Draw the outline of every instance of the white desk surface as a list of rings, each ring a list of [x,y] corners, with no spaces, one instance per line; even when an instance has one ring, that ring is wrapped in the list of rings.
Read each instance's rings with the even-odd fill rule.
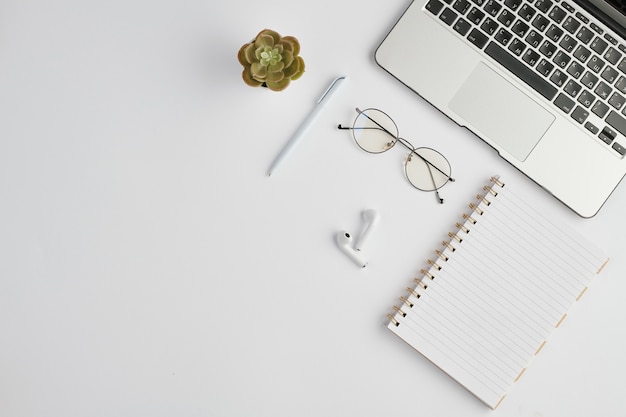
[[[409,1],[316,1],[110,0],[105,2],[9,0],[0,2],[0,413],[3,417],[74,416],[477,416],[626,416],[626,304],[626,265],[623,240],[626,186],[619,187],[596,218],[580,219],[504,162],[482,142],[457,126],[378,68],[372,53]],[[386,329],[386,316],[413,276],[443,239],[487,177],[498,173],[519,183],[519,190],[547,214],[578,229],[606,250],[612,259],[499,408],[493,412]],[[402,175],[403,150],[372,157],[356,148],[348,132],[337,131],[336,123],[352,123],[355,106],[383,108],[395,118],[402,134],[416,145],[433,146],[449,157],[457,181],[441,190],[448,203],[438,206],[433,195],[413,190]],[[250,88],[241,81],[237,50],[265,27],[299,37],[307,67],[305,75],[282,93]],[[265,177],[270,163],[331,80],[342,73],[352,77],[294,153],[272,178]],[[369,250],[370,266],[358,269],[334,245],[334,235],[341,227],[358,233],[361,209],[378,208],[382,218]]]

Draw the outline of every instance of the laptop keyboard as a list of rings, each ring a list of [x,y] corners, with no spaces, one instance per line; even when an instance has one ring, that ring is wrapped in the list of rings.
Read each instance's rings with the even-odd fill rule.
[[[566,114],[622,157],[626,154],[626,46],[604,31],[599,24],[577,10],[567,2],[556,0],[429,0],[424,8],[442,24],[448,26],[469,43],[482,51],[556,106],[560,112]]]

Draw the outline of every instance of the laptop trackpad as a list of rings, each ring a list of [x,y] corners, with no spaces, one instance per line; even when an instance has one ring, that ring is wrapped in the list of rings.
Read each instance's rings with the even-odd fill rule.
[[[485,135],[485,139],[494,142],[511,155],[521,161],[525,160],[529,154],[554,120],[554,116],[486,65],[480,62],[452,99],[449,106],[453,111],[466,120],[469,128],[474,128]]]

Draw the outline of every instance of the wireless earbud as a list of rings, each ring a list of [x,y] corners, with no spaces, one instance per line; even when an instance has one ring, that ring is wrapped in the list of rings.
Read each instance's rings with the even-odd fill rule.
[[[355,248],[358,252],[362,250],[372,231],[378,222],[380,217],[379,213],[373,209],[370,209],[363,211],[362,216],[365,222],[364,229],[356,243]]]
[[[367,263],[362,257],[362,255],[355,250],[352,246],[352,236],[348,232],[344,231],[340,231],[336,237],[337,244],[340,249],[350,258],[358,265],[362,267],[362,268],[366,267]]]

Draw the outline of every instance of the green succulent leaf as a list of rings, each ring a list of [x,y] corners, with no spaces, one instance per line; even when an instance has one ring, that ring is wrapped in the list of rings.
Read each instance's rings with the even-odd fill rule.
[[[284,44],[288,44],[292,47],[292,51],[294,55],[295,56],[299,54],[300,52],[300,46],[299,42],[295,37],[291,36],[286,36],[282,38],[282,40]]]
[[[290,79],[289,78],[285,78],[280,81],[276,82],[267,82],[267,87],[273,91],[282,91],[287,88],[290,83]]]
[[[244,46],[244,55],[246,62],[247,60],[247,65],[249,65],[256,61],[255,56],[255,47],[254,43],[249,43],[245,45]]]
[[[261,34],[270,36],[273,38],[274,42],[273,44],[275,44],[279,42],[281,38],[280,34],[279,34],[275,31],[269,29],[265,29],[261,31],[257,36],[261,35]]]
[[[274,39],[272,36],[265,34],[261,34],[256,38],[255,42],[255,46],[256,44],[257,48],[262,47],[273,47],[274,45]]]
[[[250,86],[255,87],[262,86],[263,82],[256,80],[252,75],[250,71],[250,67],[244,69],[242,73],[242,77],[245,83]]]
[[[275,83],[280,81],[284,79],[285,77],[284,73],[281,71],[279,72],[269,72],[267,75],[267,82],[271,82]]]
[[[245,51],[247,44],[245,44],[239,49],[238,54],[238,59],[239,63],[245,67],[245,66],[249,64],[249,62],[246,58],[245,55]]]
[[[269,66],[268,69],[269,73],[276,72],[282,72],[285,67],[285,63],[281,61],[282,62],[276,62],[278,63]]]
[[[299,56],[295,58],[298,63],[298,70],[295,75],[294,74],[291,78],[292,80],[296,80],[300,78],[303,74],[305,70],[305,64],[303,59]]]
[[[261,63],[255,62],[250,67],[253,77],[257,79],[264,79],[267,75],[267,66],[262,65]]]
[[[294,56],[292,52],[288,51],[284,51],[282,55],[283,60],[282,62],[284,63],[285,67],[287,67],[291,65],[294,59]]]

